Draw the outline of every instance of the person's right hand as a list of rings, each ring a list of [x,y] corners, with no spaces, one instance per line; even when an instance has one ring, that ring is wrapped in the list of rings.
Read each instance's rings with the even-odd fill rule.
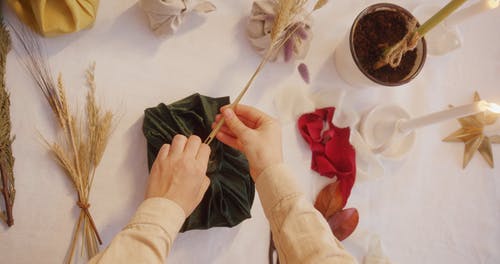
[[[179,205],[184,211],[187,218],[201,201],[210,183],[210,179],[206,175],[209,158],[211,150],[207,144],[202,144],[201,139],[195,135],[188,138],[182,135],[176,135],[173,139],[171,145],[167,144],[162,146],[152,166],[145,198],[160,197],[170,199]]]
[[[243,152],[249,162],[250,173],[254,181],[257,181],[257,177],[267,168],[272,165],[282,163],[283,160],[282,155],[281,128],[279,124],[275,119],[260,111],[252,107],[244,105],[237,105],[233,111],[228,105],[221,108],[222,115],[217,115],[216,122],[219,122],[224,117],[225,121],[223,126],[216,136],[217,139],[225,144]],[[212,127],[215,127],[215,122]]]

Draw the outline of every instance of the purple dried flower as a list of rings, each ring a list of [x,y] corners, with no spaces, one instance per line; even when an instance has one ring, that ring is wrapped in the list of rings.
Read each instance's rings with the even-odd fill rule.
[[[296,31],[296,33],[302,40],[306,40],[308,37],[307,31],[306,31],[304,27],[305,25],[303,26],[299,26]]]
[[[283,47],[284,51],[284,60],[285,62],[289,62],[292,58],[294,49],[294,44],[292,38],[290,38],[284,43]]]
[[[297,68],[299,72],[300,76],[301,76],[305,83],[309,84],[310,82],[310,76],[308,68],[306,64],[302,63],[300,63]]]

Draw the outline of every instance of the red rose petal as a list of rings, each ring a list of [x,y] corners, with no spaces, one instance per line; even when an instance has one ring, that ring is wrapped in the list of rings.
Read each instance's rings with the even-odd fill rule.
[[[305,114],[300,117],[298,121],[299,132],[310,147],[312,152],[312,157],[311,168],[316,171],[321,175],[331,178],[336,176],[339,181],[339,187],[346,203],[355,181],[356,168],[355,157],[355,151],[349,141],[350,132],[350,128],[338,128],[331,123],[336,108],[330,107],[328,108],[318,109],[314,112]],[[328,128],[325,132],[324,127],[327,122]]]

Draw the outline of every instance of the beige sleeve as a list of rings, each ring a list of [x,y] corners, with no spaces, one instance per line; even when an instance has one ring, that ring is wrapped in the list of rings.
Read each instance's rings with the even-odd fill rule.
[[[298,263],[303,264],[312,263],[316,264],[325,263],[356,263],[355,259],[346,251],[338,240],[333,235],[326,221],[323,217],[305,197],[295,182],[291,171],[283,165],[277,165],[267,169],[261,174],[256,183],[256,186],[265,214],[269,221],[275,245],[280,259],[280,263],[285,264],[291,264]]]
[[[162,198],[151,198],[144,201],[139,207],[129,224],[115,237],[107,248],[89,261],[89,263],[104,263],[108,264],[117,263],[164,263],[169,252],[173,242],[185,220],[185,213],[176,203],[170,200]]]

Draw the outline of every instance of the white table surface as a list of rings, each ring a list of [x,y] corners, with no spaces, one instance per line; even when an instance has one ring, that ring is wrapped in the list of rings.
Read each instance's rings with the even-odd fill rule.
[[[232,1],[213,0],[218,11],[202,17],[190,17],[175,36],[167,39],[155,37],[147,26],[147,19],[135,0],[102,0],[94,29],[70,35],[46,40],[50,63],[55,72],[62,71],[72,105],[82,107],[85,89],[84,70],[93,61],[97,62],[96,76],[99,99],[118,113],[120,119],[97,173],[91,199],[91,210],[106,246],[127,222],[143,198],[147,176],[146,143],[141,130],[144,109],[162,102],[169,103],[197,92],[211,96],[236,96],[260,60],[245,38],[245,23],[251,7],[251,1]],[[500,167],[491,170],[477,152],[467,168],[462,170],[463,143],[444,143],[440,140],[460,126],[453,120],[419,130],[415,147],[405,160],[399,162],[385,161],[386,175],[380,179],[368,181],[357,180],[347,206],[358,208],[360,215],[358,230],[343,243],[360,261],[366,253],[366,235],[380,234],[388,256],[396,263],[500,263]],[[410,113],[417,115],[444,109],[449,104],[461,105],[471,102],[474,91],[478,90],[484,99],[500,103],[500,8],[470,20],[460,26],[465,41],[461,49],[441,57],[428,57],[425,67],[416,80],[402,87],[358,90],[349,87],[338,77],[332,58],[334,49],[359,11],[375,1],[333,0],[326,7],[315,14],[314,37],[310,52],[305,60],[311,71],[311,91],[340,87],[349,89],[347,97],[357,111],[362,114],[378,103],[395,103],[405,106]],[[75,202],[75,193],[66,177],[41,144],[36,131],[49,136],[54,134],[52,114],[38,89],[11,52],[8,58],[7,84],[11,93],[13,132],[16,136],[14,144],[16,189],[15,226],[9,229],[0,224],[0,263],[61,263],[67,251],[78,212]],[[192,231],[179,235],[168,259],[168,263],[267,263],[269,228],[257,196],[252,211],[252,217],[234,228],[215,228],[205,231]],[[331,180],[321,177],[309,169],[310,151],[299,136],[294,123],[283,123],[284,150],[286,162],[292,167],[304,191],[312,201],[321,188]],[[273,104],[275,92],[288,86],[303,85],[293,64],[270,64],[258,78],[243,102],[276,114]],[[422,3],[446,3],[430,1],[391,1],[411,9]],[[500,164],[500,145],[492,147],[496,160]]]

